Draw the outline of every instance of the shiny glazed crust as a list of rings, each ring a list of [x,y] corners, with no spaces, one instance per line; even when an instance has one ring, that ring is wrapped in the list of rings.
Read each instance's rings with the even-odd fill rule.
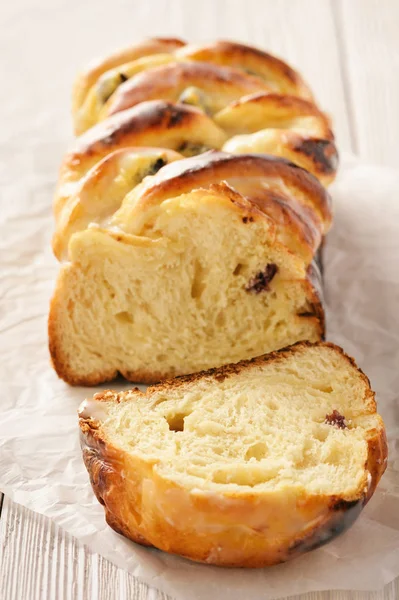
[[[220,148],[226,139],[224,132],[206,115],[201,111],[191,106],[175,104],[160,100],[155,100],[141,103],[130,109],[117,114],[93,127],[77,139],[65,157],[61,166],[59,180],[54,201],[54,208],[56,216],[65,202],[75,190],[71,190],[69,183],[78,181],[99,161],[116,150],[125,148],[142,146],[151,147],[162,147],[178,151],[187,144],[195,144],[212,148]]]
[[[328,117],[318,109],[308,87],[297,72],[281,60],[256,48],[242,44],[224,41],[203,45],[185,45],[178,40],[159,40],[155,39],[112,56],[100,62],[79,79],[75,87],[73,112],[76,133],[80,134],[96,123],[142,102],[154,99],[162,99],[175,102],[183,102],[197,106],[214,119],[215,123],[230,137],[232,124],[238,125],[245,120],[244,111],[255,112],[261,108],[269,118],[269,122],[259,126],[255,131],[267,130],[268,134],[261,142],[259,138],[242,149],[238,140],[228,141],[225,149],[230,152],[245,152],[258,151],[288,158],[316,175],[324,185],[329,185],[335,177],[338,161],[338,155]],[[305,116],[312,117],[312,123],[302,120],[302,127],[298,129],[298,120]],[[274,117],[283,122],[275,128],[269,117]],[[231,144],[238,144],[237,149],[230,149]]]
[[[228,106],[215,115],[214,119],[217,125],[230,137],[223,148],[227,151],[234,151],[235,140],[240,140],[239,136],[243,134],[252,134],[267,129],[269,142],[273,149],[272,154],[284,157],[312,173],[325,185],[329,185],[334,180],[338,165],[338,151],[336,147],[330,121],[326,114],[320,111],[314,103],[298,97],[282,94],[260,92],[239,99]],[[249,140],[248,145],[256,145],[256,141]],[[311,123],[306,122],[310,117]]]
[[[176,51],[176,56],[220,65],[240,68],[263,78],[274,89],[303,98],[312,100],[313,96],[311,91],[298,72],[293,69],[286,63],[275,56],[254,47],[239,43],[228,41],[219,41],[205,45],[190,44]]]
[[[179,153],[167,149],[141,146],[116,150],[97,163],[77,182],[76,189],[69,197],[59,198],[57,206],[58,217],[52,243],[53,251],[56,257],[60,260],[66,256],[68,242],[73,233],[86,227],[92,222],[99,222],[112,215],[119,207],[125,195],[146,176],[152,174],[169,162],[183,158]],[[126,172],[126,164],[130,161],[129,174],[121,184],[122,174]]]
[[[100,76],[108,70],[123,64],[140,58],[148,55],[172,52],[185,45],[185,42],[176,38],[151,38],[138,44],[117,51],[103,59],[93,62],[86,70],[79,74],[74,84],[72,100],[74,113],[81,107],[90,88],[97,80]]]
[[[173,63],[153,68],[137,75],[120,85],[107,104],[104,111],[103,118],[126,109],[146,100],[159,99],[178,101],[180,95],[187,87],[197,87],[215,97],[216,101],[226,104],[242,96],[263,90],[268,91],[269,87],[258,78],[247,74],[237,69],[204,63],[189,62]]]
[[[157,204],[167,199],[190,191],[196,188],[208,186],[219,181],[232,181],[232,187],[238,186],[238,190],[241,194],[240,186],[236,181],[241,179],[247,182],[260,180],[264,178],[268,181],[270,189],[281,184],[290,194],[294,198],[313,209],[320,218],[323,224],[323,234],[328,231],[332,220],[331,199],[328,193],[316,178],[303,169],[284,159],[268,155],[258,154],[233,155],[223,152],[210,151],[198,156],[179,161],[165,167],[139,188],[139,202],[137,206],[145,206]],[[245,196],[257,204],[255,195],[242,192]]]
[[[371,432],[368,442],[368,455],[365,467],[366,486],[362,485],[352,497],[346,497],[316,494],[258,493],[254,491],[230,492],[208,492],[187,488],[160,476],[153,464],[138,456],[130,455],[115,446],[108,440],[101,427],[101,422],[82,411],[80,415],[81,442],[84,460],[96,497],[104,505],[107,523],[116,531],[142,545],[152,546],[197,561],[220,566],[241,567],[262,567],[286,561],[328,542],[351,526],[373,493],[386,467],[387,447],[384,426],[379,417],[380,426]],[[257,364],[279,360],[308,346],[309,342],[300,342],[294,346],[251,360],[164,382],[144,392],[147,397],[159,389],[167,391],[204,378],[214,378],[216,382]],[[121,402],[117,392],[104,392],[93,397],[96,402]],[[366,376],[359,372],[369,388],[365,400],[371,413],[375,413],[375,401]],[[333,344],[326,344],[343,355],[356,367],[354,361]],[[143,393],[136,389],[137,396]]]
[[[245,71],[260,76],[273,85],[272,89],[312,100],[312,93],[299,74],[283,61],[274,56],[256,48],[247,45],[226,41],[220,41],[202,46],[193,44],[186,46],[184,41],[174,38],[152,38],[118,51],[93,63],[84,71],[77,76],[73,91],[73,112],[76,113],[82,105],[89,90],[96,82],[100,76],[111,69],[130,63],[146,56],[169,53],[174,54],[177,60],[188,60],[204,62],[217,65],[240,68]]]

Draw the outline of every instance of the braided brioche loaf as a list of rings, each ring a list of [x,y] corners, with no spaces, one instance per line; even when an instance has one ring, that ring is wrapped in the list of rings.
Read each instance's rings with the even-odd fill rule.
[[[96,496],[105,507],[107,520],[114,529],[137,542],[212,564],[251,567],[276,564],[320,545],[350,526],[371,496],[385,468],[387,451],[385,433],[367,378],[338,347],[320,342],[325,332],[319,270],[315,259],[332,220],[330,201],[324,186],[334,179],[338,156],[328,118],[318,109],[303,79],[283,62],[257,49],[225,41],[196,47],[174,39],[152,39],[100,61],[79,77],[74,90],[73,109],[77,139],[62,163],[54,207],[57,224],[52,246],[62,264],[49,315],[50,352],[57,374],[71,384],[94,385],[122,375],[129,380],[150,383],[176,375],[195,373],[140,392],[105,392],[84,403],[79,414],[83,455]]]
[[[311,93],[298,74],[276,58],[244,45],[222,42],[197,48],[172,39],[154,39],[119,53],[99,63],[80,76],[74,90],[73,109],[78,137],[62,163],[54,207],[57,224],[52,246],[57,257],[63,261],[49,316],[50,351],[56,372],[71,384],[92,385],[112,379],[120,373],[129,380],[149,382],[253,357],[302,340],[318,341],[325,334],[319,271],[314,259],[332,219],[329,197],[320,181],[329,182],[335,174],[336,152],[328,120],[313,103]]]

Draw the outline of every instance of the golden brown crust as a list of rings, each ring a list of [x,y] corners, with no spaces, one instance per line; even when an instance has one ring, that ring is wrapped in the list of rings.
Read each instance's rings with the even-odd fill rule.
[[[335,177],[338,165],[338,152],[334,142],[334,137],[331,127],[329,118],[311,102],[297,97],[278,94],[257,93],[253,95],[241,98],[216,114],[214,118],[216,123],[228,134],[229,138],[224,148],[228,151],[243,152],[239,145],[235,148],[240,139],[234,136],[246,134],[253,134],[264,130],[268,131],[264,149],[260,142],[253,141],[257,146],[257,151],[268,151],[272,147],[271,153],[288,159],[309,171],[314,175],[325,185],[330,184]],[[244,145],[251,145],[250,138]]]
[[[263,77],[268,83],[274,84],[277,90],[305,98],[312,99],[312,93],[300,75],[286,63],[275,56],[251,46],[229,41],[219,41],[206,45],[189,45],[177,51],[175,55],[195,60],[239,68]]]
[[[298,118],[309,117],[316,117],[318,121],[320,134],[327,139],[333,140],[334,136],[331,127],[330,119],[311,101],[298,97],[285,94],[258,92],[238,99],[215,115],[216,122],[230,134],[251,133],[267,125],[267,121],[295,122]],[[247,110],[250,109],[251,115]]]
[[[74,111],[76,129],[81,133],[100,120],[150,99],[163,99],[176,102],[180,100],[198,106],[209,114],[215,114],[215,122],[230,136],[236,136],[246,130],[246,123],[252,120],[252,131],[272,130],[274,134],[252,141],[228,140],[225,150],[233,152],[261,151],[285,157],[313,173],[325,185],[329,185],[335,178],[338,161],[338,155],[328,117],[321,112],[314,103],[309,89],[298,73],[281,60],[254,47],[227,41],[221,41],[201,46],[185,45],[178,40],[163,40],[155,39],[101,62],[89,72],[91,88],[79,110],[75,106]],[[121,56],[130,61],[123,65],[124,73],[110,68],[110,64],[122,67]],[[254,127],[255,116],[262,113],[258,127]],[[295,129],[295,122],[302,119],[302,127]],[[272,120],[287,121],[276,126]],[[313,120],[307,123],[305,116]],[[84,83],[84,77],[79,80]]]
[[[301,136],[290,133],[287,138],[287,144],[288,148],[285,156],[300,166],[313,174],[326,186],[330,184],[335,178],[338,166],[338,152],[335,143],[328,140],[316,138],[311,138],[305,139]]]
[[[385,471],[387,466],[388,446],[384,424],[380,416],[380,428],[376,430],[374,436],[369,439],[368,444],[368,456],[365,467],[368,472],[376,475],[372,476],[365,502],[366,503],[370,500],[377,486],[380,479]],[[375,408],[374,394],[370,399],[370,403],[373,403]],[[369,379],[363,374],[366,379]]]
[[[124,196],[147,176],[155,173],[166,164],[182,158],[180,154],[168,149],[142,146],[143,147],[133,147],[117,150],[106,156],[92,167],[82,178],[77,185],[76,189],[69,198],[64,196],[61,202],[59,198],[55,207],[56,217],[56,229],[53,236],[52,245],[55,256],[60,260],[66,256],[69,239],[73,233],[86,227],[91,223],[100,223],[105,219],[109,217],[119,208]],[[122,174],[126,173],[129,168],[128,177],[122,178]]]
[[[61,341],[63,333],[59,331],[60,312],[64,293],[64,278],[65,270],[69,267],[64,265],[57,279],[56,287],[50,301],[48,321],[48,344],[51,363],[58,376],[63,380],[73,386],[95,386],[101,383],[111,382],[118,377],[118,372],[115,368],[105,369],[100,372],[92,373],[88,373],[83,377],[77,375],[71,367],[70,358],[65,352]]]
[[[195,87],[214,97],[216,101],[226,105],[230,102],[242,96],[270,88],[258,78],[248,75],[239,70],[227,67],[221,67],[207,63],[183,62],[156,67],[138,74],[120,85],[107,103],[103,116],[106,117],[131,107],[143,101],[154,99],[163,99],[173,101],[177,101],[184,90],[190,87]]]
[[[280,179],[289,190],[296,201],[312,207],[324,222],[324,231],[328,230],[332,219],[331,200],[328,194],[321,184],[310,174],[289,161],[271,156],[258,154],[232,155],[222,152],[209,151],[199,156],[178,161],[166,167],[140,189],[140,203],[144,205],[151,204],[157,204],[168,198],[182,194],[198,187],[206,187],[213,183],[226,180],[232,187],[250,199],[257,197],[251,193],[245,193],[250,179],[256,180],[260,178]],[[240,187],[245,184],[244,188]]]
[[[284,562],[325,543],[350,527],[371,495],[385,469],[387,452],[384,427],[381,420],[379,428],[370,434],[368,445],[369,451],[366,466],[370,480],[368,484],[361,484],[357,492],[349,497],[318,494],[284,493],[284,510],[281,496],[244,489],[237,492],[209,492],[186,488],[161,476],[153,462],[130,455],[107,440],[99,421],[90,417],[82,411],[79,420],[84,460],[96,495],[105,508],[107,522],[118,532],[141,544],[152,545],[165,551],[178,554],[193,560],[221,566],[260,567]],[[300,342],[293,346],[247,361],[171,380],[147,389],[144,395],[148,397],[161,390],[169,391],[179,386],[186,386],[205,378],[211,378],[217,382],[252,366],[280,360],[313,344]],[[122,402],[125,396],[114,392],[104,392],[93,397],[96,402]],[[368,386],[365,402],[370,414],[375,412],[374,394]],[[356,367],[355,362],[338,347],[329,343],[320,344],[334,349]],[[142,397],[142,392],[136,389],[132,392]],[[361,377],[368,384],[367,379],[360,370]]]
[[[201,46],[191,45],[186,47],[183,41],[176,39],[153,38],[131,47],[118,51],[106,58],[96,62],[77,78],[73,92],[73,110],[76,133],[81,133],[98,120],[101,107],[110,95],[128,78],[137,73],[134,64],[140,70],[157,66],[157,56],[161,65],[169,55],[175,62],[204,62],[211,68],[216,67],[215,74],[219,67],[231,68],[245,77],[257,78],[260,85],[257,89],[275,91],[311,99],[311,93],[299,74],[281,60],[267,53],[252,47],[223,41]],[[115,76],[111,85],[100,86],[97,90],[98,98],[94,88],[106,77]],[[141,60],[148,61],[148,66],[138,64]],[[232,75],[230,86],[238,75]],[[217,83],[210,72],[209,79]],[[212,88],[212,84],[209,80],[205,85]],[[118,70],[124,69],[119,78]]]
[[[133,108],[118,114],[95,126],[78,138],[64,159],[60,169],[59,180],[54,201],[54,209],[56,216],[68,199],[77,189],[70,184],[79,180],[98,162],[116,150],[125,148],[142,146],[147,147],[162,147],[178,151],[188,143],[202,145],[213,148],[219,148],[225,142],[225,135],[221,129],[216,126],[212,120],[199,110],[185,105],[177,105],[161,100],[145,102]]]
[[[86,96],[90,88],[102,74],[111,69],[127,62],[135,60],[144,56],[161,53],[167,53],[172,52],[185,45],[185,42],[176,38],[151,38],[133,46],[119,50],[104,59],[97,60],[92,64],[82,73],[78,76],[73,89],[73,109],[75,113],[83,103]]]
[[[338,162],[338,155],[328,117],[320,111],[314,103],[309,89],[298,74],[281,60],[253,47],[222,41],[202,46],[186,46],[178,40],[163,40],[155,39],[101,62],[89,72],[91,87],[80,109],[74,108],[75,125],[78,132],[83,132],[100,120],[152,99],[163,99],[176,102],[181,101],[198,106],[208,114],[214,114],[215,122],[230,137],[224,149],[230,152],[258,151],[285,157],[311,172],[325,185],[329,185],[335,178]],[[253,133],[265,130],[269,132],[265,137],[246,141],[234,137],[247,130],[248,117],[253,126],[248,129]],[[121,66],[121,56],[130,61],[123,65],[124,73],[110,67],[110,63]],[[263,116],[255,128],[255,114]],[[188,139],[186,144],[196,146],[198,141]],[[296,127],[296,122],[302,119],[302,127]],[[80,81],[84,89],[84,76]],[[312,121],[306,122],[305,116]],[[277,119],[280,125],[273,123]]]
[[[73,181],[77,179],[93,165],[114,150],[131,146],[149,146],[164,147],[176,150],[185,141],[193,143],[204,143],[204,138],[214,138],[221,145],[225,139],[223,132],[204,113],[197,109],[186,105],[176,105],[172,103],[160,100],[152,100],[141,104],[116,115],[97,125],[77,139],[72,149],[67,155],[61,168],[60,180]]]

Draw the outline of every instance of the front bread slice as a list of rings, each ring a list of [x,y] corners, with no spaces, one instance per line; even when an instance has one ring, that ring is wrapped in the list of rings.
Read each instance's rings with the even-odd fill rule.
[[[137,389],[120,393],[106,391],[83,403],[79,412],[83,457],[97,498],[104,505],[107,521],[116,531],[141,544],[148,545],[198,561],[222,566],[259,567],[283,562],[325,543],[349,527],[373,493],[386,466],[387,448],[383,422],[378,414],[368,379],[341,349],[331,344],[302,342],[286,349],[248,361],[169,381],[141,392]]]

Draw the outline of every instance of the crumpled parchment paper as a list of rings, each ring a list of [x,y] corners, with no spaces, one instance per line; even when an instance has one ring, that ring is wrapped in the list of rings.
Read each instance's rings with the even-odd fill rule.
[[[399,175],[391,169],[364,164],[352,158],[345,159],[333,189],[335,212],[334,228],[328,237],[325,255],[325,279],[328,310],[328,338],[344,347],[367,373],[377,394],[379,410],[386,422],[390,448],[389,467],[375,495],[352,529],[325,547],[284,565],[261,570],[231,570],[199,565],[133,544],[115,533],[105,524],[103,510],[93,495],[81,457],[79,446],[76,409],[83,398],[99,389],[71,388],[58,379],[49,364],[46,334],[47,309],[58,268],[49,246],[52,229],[51,200],[56,174],[53,162],[60,149],[48,146],[26,148],[18,158],[26,167],[18,179],[12,169],[4,168],[1,174],[2,201],[0,219],[0,390],[0,489],[18,503],[49,517],[95,551],[154,586],[181,600],[241,600],[245,597],[261,600],[314,590],[335,589],[377,589],[399,575]]]

